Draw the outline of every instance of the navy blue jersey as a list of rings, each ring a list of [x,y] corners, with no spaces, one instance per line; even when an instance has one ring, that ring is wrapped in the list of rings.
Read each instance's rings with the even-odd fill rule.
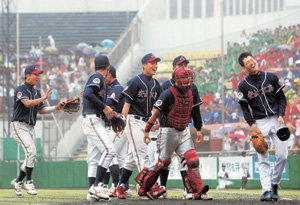
[[[123,86],[117,81],[119,80],[115,80],[109,88],[108,86],[107,93],[107,97],[106,104],[111,107],[114,111],[118,112],[121,109],[118,107],[123,107],[119,101],[121,94],[122,90],[123,92]],[[110,126],[111,125],[110,120],[105,119],[105,125],[108,126]]]
[[[174,78],[173,80],[172,78],[168,80],[163,83],[161,87],[162,88],[162,92],[163,91],[169,88],[174,86],[175,82],[174,83]]]
[[[264,118],[268,116],[275,115],[284,116],[285,110],[287,104],[285,96],[282,90],[284,87],[284,85],[280,85],[278,78],[275,74],[267,72],[263,72],[259,71],[258,75],[248,75],[243,81],[239,83],[238,90],[239,91],[238,95],[239,101],[238,101],[241,106],[243,113],[245,119],[250,126],[255,123],[255,120]]]
[[[34,86],[29,84],[26,81],[25,83],[17,87],[14,93],[14,111],[12,119],[12,121],[18,121],[27,123],[34,126],[36,123],[36,119],[38,111],[44,107],[45,107],[44,101],[39,104],[35,106],[29,107],[28,108],[20,101],[23,99],[27,99],[31,100],[39,98],[41,98],[41,94],[40,93]]]
[[[160,110],[161,114],[159,119],[161,128],[162,127],[170,127],[170,126],[167,121],[167,116],[168,114],[171,110],[174,104],[175,99],[173,93],[169,90],[171,89],[167,89],[162,92],[157,101],[153,106],[159,110]],[[199,105],[203,104],[202,103],[199,96],[197,88],[195,89],[192,88],[193,102],[192,117],[194,121],[194,126],[198,129],[196,130],[201,130],[202,125],[202,121],[200,111]]]
[[[105,80],[103,76],[99,73],[96,72],[89,78],[85,86],[83,98],[83,109],[82,114],[84,115],[89,114],[93,114],[105,116],[103,112],[104,107],[105,109],[106,103],[106,96],[107,98]]]
[[[127,86],[122,93],[125,95],[125,102],[126,102],[132,105],[131,106],[128,114],[132,114],[137,115],[143,117],[150,117],[153,105],[156,101],[161,92],[161,88],[159,82],[155,79],[151,77],[149,77],[142,73],[134,77],[129,81]]]

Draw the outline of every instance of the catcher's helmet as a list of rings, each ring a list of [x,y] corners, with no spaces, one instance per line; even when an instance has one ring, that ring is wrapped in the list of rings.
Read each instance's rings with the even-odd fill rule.
[[[276,133],[278,137],[281,141],[285,141],[289,139],[290,135],[290,131],[286,126],[285,124],[282,124],[277,128]]]
[[[188,91],[191,87],[194,80],[194,73],[189,69],[182,67],[175,69],[172,74],[172,76],[175,82],[175,86],[184,92],[184,93]]]

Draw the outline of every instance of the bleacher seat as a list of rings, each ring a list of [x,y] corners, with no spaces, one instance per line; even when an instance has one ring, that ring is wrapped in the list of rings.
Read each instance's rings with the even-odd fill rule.
[[[78,13],[21,13],[19,17],[20,33],[20,52],[22,53],[30,50],[32,41],[37,46],[39,42],[39,36],[42,36],[42,43],[49,47],[48,35],[52,35],[55,40],[56,46],[58,48],[72,48],[81,42],[92,43],[99,43],[103,40],[108,38],[114,41],[118,39],[122,32],[124,32],[128,25],[136,14],[136,11],[128,12],[100,12]],[[11,41],[15,43],[15,20],[10,27],[11,31]],[[2,34],[2,28],[1,26],[0,31]],[[10,15],[15,16],[15,13]],[[1,16],[0,17],[0,21],[2,21]]]

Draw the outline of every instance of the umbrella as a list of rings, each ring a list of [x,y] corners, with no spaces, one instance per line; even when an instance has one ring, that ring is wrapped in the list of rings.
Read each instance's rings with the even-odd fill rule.
[[[113,40],[109,39],[107,39],[103,40],[100,44],[101,46],[106,47],[113,47],[115,44]]]
[[[81,50],[85,49],[83,48],[87,48],[90,46],[86,43],[83,42],[79,43],[76,47],[76,49]]]
[[[238,138],[242,139],[246,138],[246,136],[241,134],[230,134],[229,137],[233,139],[234,138]]]
[[[84,49],[83,52],[84,54],[89,55],[94,55],[98,52],[92,49]]]

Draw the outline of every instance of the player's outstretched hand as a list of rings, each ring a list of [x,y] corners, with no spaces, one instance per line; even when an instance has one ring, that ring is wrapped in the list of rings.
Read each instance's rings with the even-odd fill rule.
[[[256,124],[252,124],[251,127],[252,131],[259,134],[261,133],[260,129],[258,128]]]
[[[109,106],[105,106],[105,109],[104,107],[103,111],[106,116],[108,120],[109,118],[109,120],[113,118],[113,111]]]
[[[150,140],[149,132],[145,132],[144,135],[144,143],[148,145],[150,143],[151,139]]]
[[[44,97],[45,99],[45,100],[49,98],[52,92],[52,89],[54,88],[50,87],[47,91]]]
[[[202,141],[202,132],[201,131],[197,131],[197,137],[195,141],[197,143],[203,142]]]

